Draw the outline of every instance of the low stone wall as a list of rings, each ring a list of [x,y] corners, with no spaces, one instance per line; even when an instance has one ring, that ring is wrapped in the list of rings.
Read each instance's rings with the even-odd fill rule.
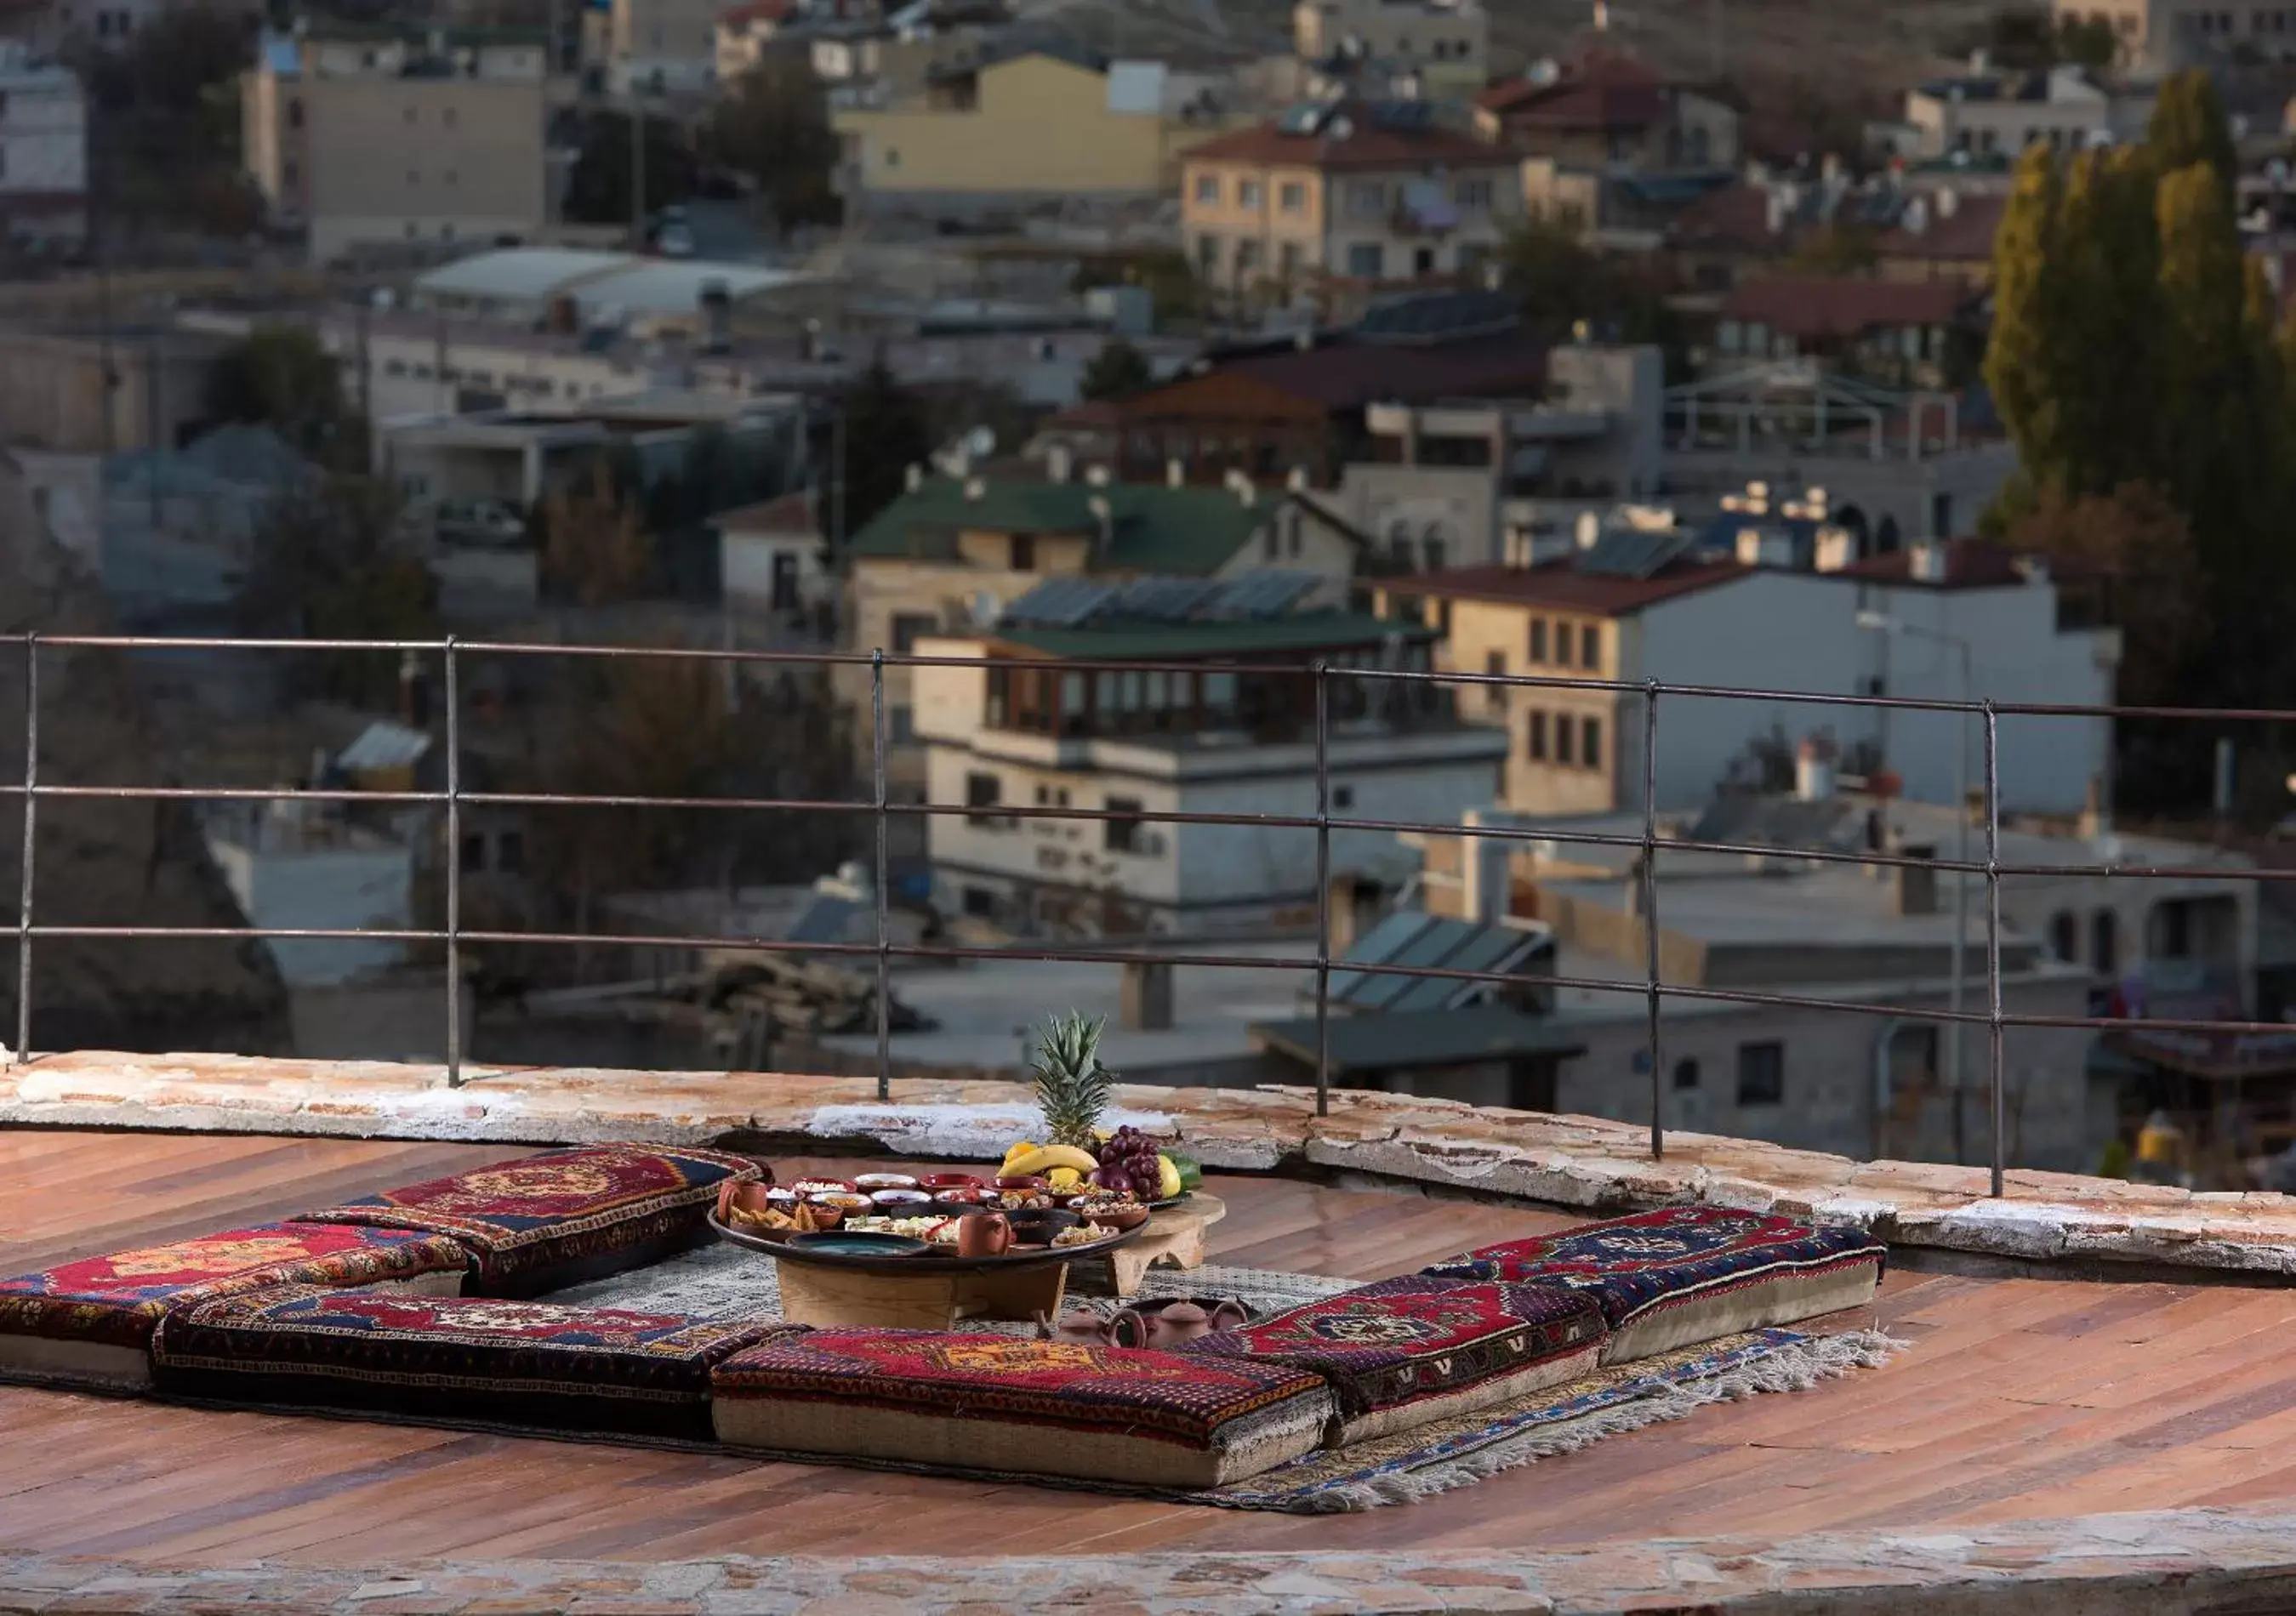
[[[1997,1201],[1984,1169],[1840,1157],[1699,1133],[1670,1133],[1664,1160],[1652,1161],[1643,1128],[1599,1120],[1351,1091],[1334,1092],[1329,1116],[1317,1117],[1308,1088],[1184,1089],[1125,1086],[1117,1099],[1134,1125],[1171,1134],[1210,1167],[1255,1171],[1313,1169],[1523,1200],[1595,1213],[1676,1202],[1726,1205],[1865,1226],[1899,1247],[2047,1264],[2089,1261],[2227,1274],[2268,1284],[2296,1276],[2296,1202],[2277,1194],[2206,1194],[2065,1174],[2013,1170]],[[0,1073],[0,1123],[554,1144],[629,1137],[689,1144],[729,1139],[818,1153],[870,1150],[988,1161],[1039,1126],[1028,1090],[1014,1083],[901,1079],[881,1104],[872,1079],[767,1073],[655,1072],[567,1068],[472,1069],[463,1087],[447,1088],[439,1067],[381,1062],[324,1062],[202,1054],[152,1055],[86,1052],[45,1057]]]

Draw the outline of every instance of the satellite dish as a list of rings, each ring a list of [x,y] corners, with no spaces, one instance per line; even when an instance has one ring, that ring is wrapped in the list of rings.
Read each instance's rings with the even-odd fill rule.
[[[983,458],[992,454],[996,447],[996,435],[993,428],[985,424],[974,427],[967,435],[964,443],[966,454],[975,459]]]

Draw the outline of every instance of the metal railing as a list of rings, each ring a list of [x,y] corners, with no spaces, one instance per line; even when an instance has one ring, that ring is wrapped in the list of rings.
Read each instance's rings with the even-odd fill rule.
[[[1539,975],[1539,985],[1644,997],[1653,1160],[1664,1156],[1662,1003],[1667,999],[1844,1013],[1988,1029],[1992,1194],[2002,1194],[2005,1167],[2004,1031],[2011,1028],[2287,1033],[2286,1023],[2011,1013],[2004,1006],[2000,885],[2009,876],[2296,882],[2296,869],[2058,863],[2020,865],[2000,859],[1999,718],[2169,718],[2247,723],[2290,721],[2296,714],[2257,709],[2173,709],[1825,694],[1664,682],[1342,666],[1096,660],[1076,671],[1288,676],[1314,683],[1314,816],[1013,805],[997,810],[1016,818],[1300,829],[1316,833],[1316,949],[1311,957],[1015,944],[991,947],[894,942],[891,933],[889,826],[895,816],[977,816],[977,805],[890,800],[884,682],[887,669],[980,667],[981,659],[887,653],[583,645],[460,639],[360,640],[24,634],[0,636],[22,645],[26,690],[23,780],[0,791],[25,800],[18,939],[17,1064],[30,1059],[34,947],[40,938],[376,940],[444,945],[448,1084],[463,1082],[461,962],[464,945],[616,945],[874,958],[877,1094],[890,1095],[890,961],[987,959],[1313,972],[1315,984],[1316,1112],[1326,1115],[1330,1103],[1331,837],[1334,830],[1423,834],[1636,850],[1645,957],[1644,980]],[[464,790],[459,666],[469,656],[678,660],[759,665],[865,667],[869,671],[873,789],[867,800],[647,796]],[[113,652],[372,652],[439,656],[444,664],[444,790],[85,785],[42,781],[39,772],[41,653],[70,650]],[[870,815],[874,825],[874,939],[869,943],[797,941],[742,936],[481,930],[463,925],[460,827],[464,808],[539,807],[664,808]],[[45,800],[434,804],[446,815],[444,924],[435,929],[37,923],[38,805]],[[1981,717],[1983,860],[1660,836],[1657,807],[1658,722],[1661,699],[1751,701]],[[1659,856],[1663,850],[1982,875],[1986,883],[1985,1009],[1979,1013],[1665,981],[1660,972]],[[1395,684],[1606,693],[1641,700],[1642,824],[1638,834],[1542,825],[1389,820],[1332,813],[1331,685],[1341,678]],[[1521,987],[1517,972],[1346,961],[1350,974]]]

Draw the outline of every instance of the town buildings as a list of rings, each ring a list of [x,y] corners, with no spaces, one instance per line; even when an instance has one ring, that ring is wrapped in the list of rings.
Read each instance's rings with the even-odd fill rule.
[[[291,40],[267,39],[242,86],[243,143],[250,174],[281,218],[305,226],[312,258],[325,263],[358,246],[485,242],[532,237],[549,221],[547,41],[542,34],[317,23],[308,25]]]
[[[1489,73],[1489,15],[1477,0],[1299,0],[1292,9],[1294,52],[1299,59],[1339,82],[1359,81],[1368,73],[1381,74],[1390,82],[1407,78],[1416,94],[1432,101],[1463,101],[1482,87]]]
[[[1925,82],[1907,93],[1905,117],[1917,137],[1910,155],[1921,157],[2016,155],[2035,144],[2068,152],[2141,137],[2154,99],[2151,86],[2109,86],[2079,66],[2062,65],[2042,71],[2015,74],[1979,71]]]
[[[1238,302],[1269,306],[1316,299],[1333,281],[1359,291],[1473,273],[1491,258],[1522,206],[1520,159],[1506,150],[1440,126],[1425,102],[1300,103],[1277,122],[1226,135],[1193,146],[1183,164],[1180,196],[1184,250],[1204,283]]]
[[[1313,921],[1317,871],[1314,835],[1250,825],[1043,819],[1012,811],[1034,805],[1128,813],[1313,815],[1317,805],[1316,691],[1298,669],[1303,660],[1411,670],[1431,666],[1431,630],[1314,604],[1316,577],[1267,569],[1219,582],[1144,577],[1120,584],[1046,584],[1009,605],[980,632],[919,639],[920,654],[982,659],[918,681],[915,725],[932,801],[965,805],[964,816],[933,815],[928,834],[936,893],[945,908],[1020,931],[1093,935],[1296,929]],[[1327,693],[1332,726],[1325,743],[1333,813],[1373,819],[1411,819],[1488,788],[1502,742],[1491,733],[1457,723],[1446,693],[1428,685],[1385,685],[1339,677]],[[1406,860],[1387,833],[1334,831],[1332,867],[1397,873]],[[1161,672],[1102,664],[1166,663]],[[1267,663],[1266,674],[1237,669],[1236,663]]]
[[[1669,78],[1644,62],[1613,47],[1599,45],[1558,62],[1541,62],[1521,76],[1492,84],[1475,99],[1476,130],[1485,138],[1563,167],[1602,174],[1649,174],[1735,168],[1740,155],[1739,111],[1718,92]]]
[[[39,58],[17,42],[0,40],[0,231],[13,241],[78,241],[86,231],[88,184],[86,102],[78,75],[63,65]]]

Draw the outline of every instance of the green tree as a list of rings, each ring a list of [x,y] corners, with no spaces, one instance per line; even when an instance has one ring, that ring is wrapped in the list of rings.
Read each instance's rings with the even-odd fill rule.
[[[567,219],[582,224],[627,224],[632,219],[634,196],[632,185],[633,132],[628,115],[618,110],[592,113],[586,125],[575,163],[569,176],[563,207]],[[678,126],[670,119],[649,113],[644,120],[644,206],[649,215],[666,206],[685,201],[695,193],[698,165],[694,152]]]
[[[209,380],[206,403],[209,414],[217,420],[266,424],[305,455],[348,468],[365,456],[365,431],[345,398],[340,365],[308,327],[264,326],[230,346],[218,356]]]
[[[237,602],[238,614],[251,632],[324,639],[415,639],[435,637],[439,631],[436,581],[422,561],[398,546],[402,510],[395,491],[379,479],[338,472],[275,497],[255,534],[252,564]],[[329,652],[308,658],[309,684],[326,695],[359,703],[388,702],[398,676],[395,660],[370,653]]]
[[[2062,414],[2063,380],[2059,368],[2066,343],[2064,306],[2057,289],[2064,271],[2059,246],[2063,187],[2054,153],[2037,144],[2021,159],[1995,239],[1992,284],[1995,316],[1983,373],[2005,426],[2018,448],[2024,478],[2031,487],[2062,486],[2070,456]]]
[[[880,356],[842,395],[846,517],[849,535],[864,527],[904,492],[908,467],[926,463],[933,447],[927,411],[918,398],[899,384]]]
[[[1086,400],[1121,399],[1146,390],[1155,383],[1154,373],[1145,356],[1130,342],[1118,337],[1110,340],[1084,369],[1079,382],[1079,393]]]
[[[2069,13],[2059,19],[2055,48],[2060,60],[2095,70],[2112,67],[2119,56],[2119,38],[2110,20],[2101,15],[2086,18]]]
[[[2206,164],[2220,185],[2230,207],[2238,176],[2238,159],[2226,111],[2213,80],[2205,70],[2195,69],[2169,75],[2161,82],[2147,132],[2144,147],[2158,173],[2166,176],[2196,163]]]
[[[2061,404],[2065,454],[2054,479],[2072,492],[2103,494],[2159,464],[2158,410],[2163,355],[2158,341],[2130,339],[2128,332],[2158,333],[2162,317],[2159,237],[2152,171],[2143,155],[2122,152],[2088,152],[2075,159],[2063,191],[2057,240],[2060,271],[2047,292],[2058,301],[2053,315],[2056,337],[2050,373]]]
[[[835,224],[842,216],[842,204],[833,185],[841,144],[829,120],[824,88],[806,57],[791,51],[767,51],[714,110],[703,133],[703,149],[715,160],[752,179],[758,197],[783,230],[807,224]]]

